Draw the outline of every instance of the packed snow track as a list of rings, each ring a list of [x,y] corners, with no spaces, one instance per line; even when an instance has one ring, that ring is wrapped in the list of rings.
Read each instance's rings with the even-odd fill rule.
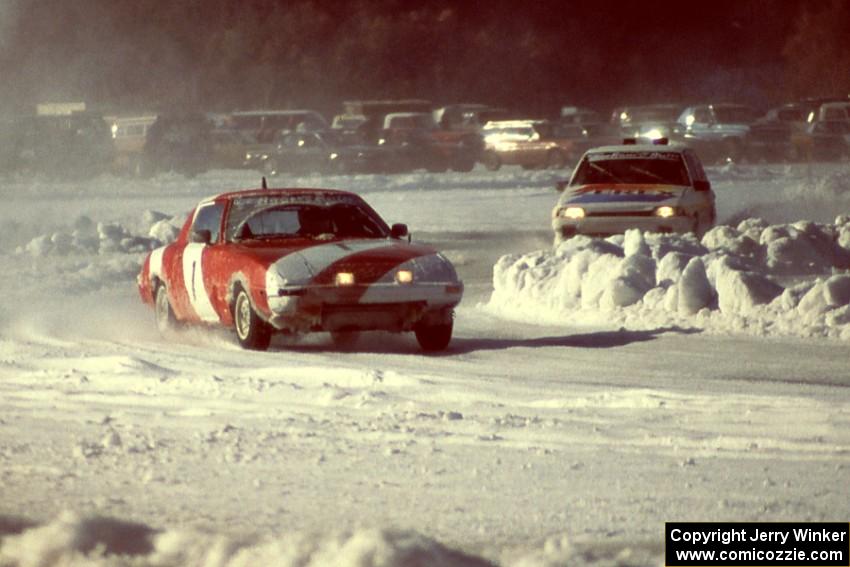
[[[342,352],[322,333],[295,341],[279,336],[266,353],[243,351],[227,332],[189,329],[166,341],[157,334],[152,312],[139,301],[134,284],[140,261],[152,240],[173,237],[174,224],[203,196],[259,184],[252,173],[221,170],[190,179],[170,175],[143,181],[105,177],[82,183],[21,178],[2,181],[7,205],[0,214],[0,263],[4,272],[0,310],[0,565],[505,565],[660,564],[664,521],[834,521],[846,516],[850,441],[850,315],[845,318],[842,214],[850,214],[850,174],[844,165],[727,167],[710,170],[722,228],[710,241],[666,244],[638,234],[614,239],[601,251],[585,243],[552,250],[548,224],[557,172],[524,171],[278,179],[272,185],[325,186],[352,190],[362,195],[388,222],[408,222],[415,239],[437,245],[454,262],[466,285],[451,345],[443,354],[422,355],[411,336],[372,333]],[[740,288],[724,284],[747,230],[781,234],[792,243],[778,247],[763,238]],[[705,265],[698,286],[684,261],[672,283],[662,283],[662,254],[671,249]],[[652,279],[636,296],[621,291],[651,273]],[[825,256],[815,229],[838,247]],[[813,252],[793,240],[799,233]]]

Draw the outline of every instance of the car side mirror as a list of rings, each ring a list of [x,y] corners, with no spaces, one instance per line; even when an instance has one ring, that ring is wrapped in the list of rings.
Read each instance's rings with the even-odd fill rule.
[[[203,229],[199,230],[195,230],[191,231],[189,238],[190,242],[193,243],[210,244],[212,240],[212,235],[210,230]]]
[[[408,227],[406,224],[397,223],[392,225],[391,230],[391,237],[395,239],[401,239],[405,237],[409,236],[409,232]]]
[[[555,188],[559,193],[563,193],[567,186],[568,186],[569,182],[568,180],[561,180],[556,182]]]
[[[701,192],[707,192],[711,190],[711,185],[709,181],[705,180],[698,180],[694,182],[694,190]]]

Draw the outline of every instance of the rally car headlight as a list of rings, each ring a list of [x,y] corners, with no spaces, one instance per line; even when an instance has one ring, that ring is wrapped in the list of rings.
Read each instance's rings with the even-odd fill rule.
[[[397,283],[402,284],[409,284],[413,282],[413,272],[410,270],[400,270],[396,272],[395,279]]]
[[[676,207],[668,206],[662,206],[655,209],[654,214],[657,216],[664,218],[669,218],[677,215],[678,211]]]
[[[355,282],[355,278],[353,273],[349,272],[340,272],[336,274],[335,282],[337,286],[352,286]]]
[[[563,208],[559,211],[559,215],[569,219],[575,219],[573,220],[581,219],[585,217],[585,212],[584,208],[571,206]]]
[[[661,129],[657,128],[653,128],[644,132],[641,137],[647,138],[653,140],[665,137],[665,133]]]

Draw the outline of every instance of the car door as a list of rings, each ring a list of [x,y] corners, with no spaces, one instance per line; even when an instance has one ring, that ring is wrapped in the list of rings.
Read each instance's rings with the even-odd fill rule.
[[[214,299],[221,287],[216,279],[217,271],[209,250],[219,244],[221,232],[221,224],[224,207],[223,203],[212,202],[199,206],[195,213],[188,240],[183,251],[181,263],[184,286],[188,295],[188,301],[196,318],[203,322],[214,323],[220,320],[218,311],[214,305]]]

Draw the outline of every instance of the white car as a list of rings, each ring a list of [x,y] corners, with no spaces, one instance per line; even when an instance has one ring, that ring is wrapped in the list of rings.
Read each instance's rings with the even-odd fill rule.
[[[552,212],[552,223],[556,245],[575,234],[604,235],[618,234],[632,228],[652,232],[683,233],[692,232],[700,236],[715,223],[715,197],[700,161],[694,151],[686,146],[632,145],[595,147],[584,154]]]

